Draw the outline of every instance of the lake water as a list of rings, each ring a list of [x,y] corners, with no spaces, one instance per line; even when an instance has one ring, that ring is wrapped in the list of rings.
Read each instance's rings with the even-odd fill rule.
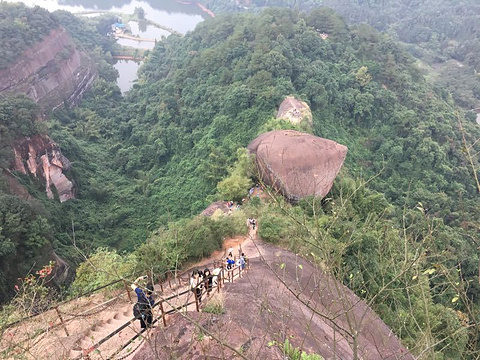
[[[189,4],[180,2],[173,0],[149,0],[145,1],[127,0],[21,0],[28,6],[38,5],[52,12],[58,10],[64,10],[75,13],[89,12],[85,16],[92,16],[106,12],[112,12],[126,14],[133,14],[135,7],[141,7],[145,12],[145,18],[166,27],[174,30],[183,34],[194,29],[198,23],[210,16],[205,13],[193,2]],[[129,89],[126,84],[132,84],[132,81],[136,79],[136,75],[139,65],[137,62],[121,60],[115,66],[119,72],[120,76],[117,82],[123,93]],[[146,26],[144,29],[139,29],[138,23],[130,21],[129,25],[133,34],[146,39],[155,39],[159,40],[164,36],[169,36],[168,32],[151,25]],[[127,39],[119,39],[118,43],[122,45],[127,46],[145,49],[153,49],[154,42],[139,41]],[[7,0],[7,2],[17,2],[13,0]]]
[[[118,70],[121,75],[117,80],[117,83],[123,94],[130,89],[133,85],[137,77],[137,72],[142,63],[139,62],[123,60],[118,60],[114,66]]]

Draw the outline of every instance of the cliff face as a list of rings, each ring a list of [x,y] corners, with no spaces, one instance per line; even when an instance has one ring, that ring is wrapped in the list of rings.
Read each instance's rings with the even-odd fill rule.
[[[55,109],[66,103],[70,106],[77,104],[84,93],[96,77],[96,71],[90,59],[82,52],[78,50],[64,28],[61,27],[53,30],[44,40],[25,51],[19,59],[10,67],[0,71],[0,95],[7,92],[24,93],[40,105],[47,111]]]
[[[54,198],[54,194],[51,187],[55,189],[61,202],[71,199],[75,197],[73,182],[69,180],[65,174],[71,167],[71,163],[61,152],[57,144],[52,141],[48,136],[42,135],[36,135],[32,137],[27,137],[23,139],[15,145],[14,150],[15,158],[13,166],[14,170],[26,174],[30,174],[37,178],[42,179],[45,183],[45,188],[48,198]]]

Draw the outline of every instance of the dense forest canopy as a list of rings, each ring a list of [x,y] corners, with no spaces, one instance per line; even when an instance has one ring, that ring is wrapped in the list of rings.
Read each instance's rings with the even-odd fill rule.
[[[98,19],[82,27],[82,21],[63,11],[53,15],[85,49],[95,48],[91,55],[101,60],[100,76],[78,108],[56,111],[47,122],[50,136],[61,145],[63,153],[74,163],[73,176],[78,188],[78,199],[61,204],[48,201],[31,178],[17,176],[37,200],[25,200],[1,210],[16,221],[0,222],[0,256],[26,252],[15,241],[37,246],[50,242],[60,255],[74,263],[82,260],[72,247],[73,227],[78,250],[104,258],[104,246],[130,252],[160,272],[178,264],[174,261],[200,258],[199,243],[208,238],[208,251],[217,247],[223,237],[244,224],[240,218],[221,222],[199,218],[187,220],[229,192],[216,184],[246,171],[243,148],[260,133],[278,125],[272,119],[284,97],[291,94],[308,103],[313,113],[313,134],[345,144],[349,150],[344,168],[328,200],[311,205],[307,200],[296,207],[283,206],[306,225],[314,227],[322,240],[312,251],[337,256],[338,277],[367,300],[411,347],[425,332],[425,326],[396,317],[397,312],[407,316],[416,300],[415,318],[432,308],[435,324],[428,330],[436,340],[455,333],[454,341],[431,347],[435,355],[451,358],[455,354],[478,354],[478,308],[469,306],[479,299],[477,235],[479,224],[478,192],[472,172],[478,171],[478,154],[470,164],[464,149],[480,137],[480,127],[457,107],[448,90],[430,85],[412,55],[389,34],[383,34],[366,24],[349,25],[332,10],[324,7],[306,12],[298,11],[302,4],[316,5],[316,1],[299,2],[296,10],[268,9],[258,14],[222,15],[204,22],[183,37],[170,36],[148,53],[137,84],[122,98],[109,63],[114,46],[105,36],[108,20]],[[261,236],[270,242],[282,241],[300,248],[313,240],[288,222],[289,218],[278,207],[252,203],[242,216],[251,210],[263,225]],[[1,104],[2,137],[25,135],[38,130],[30,120],[36,107],[24,99],[15,101],[16,112],[11,110],[12,99],[6,98]],[[415,251],[403,250],[407,240],[422,255],[417,264],[397,279],[391,266],[415,255]],[[392,291],[381,298],[368,298],[380,288],[378,277],[392,280]],[[19,223],[28,220],[35,224],[27,234],[19,232]],[[473,325],[465,327],[455,312],[466,313]],[[142,263],[125,255],[125,267],[131,269]],[[9,159],[8,148],[2,148],[2,167],[6,169]],[[409,293],[410,280],[424,279],[413,293]],[[13,202],[7,186],[2,186],[1,198]],[[370,2],[370,7],[382,9],[380,2]],[[388,262],[379,250],[388,249]],[[462,290],[466,297],[452,301]],[[349,204],[339,206],[348,194]],[[478,153],[478,142],[471,149]],[[349,0],[338,3],[347,7]],[[412,7],[414,2],[401,2]]]
[[[29,9],[20,4],[9,4],[2,2],[0,4],[0,69],[5,68],[15,60],[28,48],[43,39],[52,29],[57,27],[59,23],[57,19],[50,13],[46,10],[38,6],[34,7],[33,9]]]
[[[451,92],[458,105],[470,109],[480,107],[480,66],[478,54],[480,53],[480,23],[479,19],[480,5],[476,0],[461,1],[449,0],[428,0],[408,1],[382,0],[376,1],[338,0],[259,0],[232,2],[217,0],[202,0],[206,5],[215,11],[222,12],[257,11],[264,8],[275,6],[308,11],[323,6],[332,8],[351,24],[366,23],[378,30],[387,33],[395,40],[405,43],[407,50],[421,62],[420,64],[431,81],[435,85],[446,94]]]

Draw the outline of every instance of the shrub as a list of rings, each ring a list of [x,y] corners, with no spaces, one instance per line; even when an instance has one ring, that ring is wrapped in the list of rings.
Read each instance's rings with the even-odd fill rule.
[[[203,312],[215,314],[221,314],[225,313],[224,302],[225,304],[225,297],[223,292],[215,292],[209,300],[203,309]]]
[[[120,255],[114,250],[110,250],[106,248],[98,248],[85,262],[81,263],[76,272],[76,278],[71,287],[73,294],[80,294],[89,291],[113,281],[117,279],[131,277],[134,272],[136,264],[136,256],[132,254],[125,256]]]
[[[259,236],[264,240],[269,242],[276,243],[280,241],[283,237],[287,230],[287,224],[284,219],[276,215],[267,213],[260,218],[259,223]]]

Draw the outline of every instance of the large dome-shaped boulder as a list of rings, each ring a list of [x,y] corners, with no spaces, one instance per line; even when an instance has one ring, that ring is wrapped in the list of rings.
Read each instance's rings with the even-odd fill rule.
[[[248,145],[249,151],[256,155],[256,163],[262,181],[278,190],[290,201],[295,202],[304,197],[309,196],[324,197],[332,187],[333,182],[343,163],[347,153],[347,147],[330,140],[291,130],[278,130],[265,133],[259,136]]]

